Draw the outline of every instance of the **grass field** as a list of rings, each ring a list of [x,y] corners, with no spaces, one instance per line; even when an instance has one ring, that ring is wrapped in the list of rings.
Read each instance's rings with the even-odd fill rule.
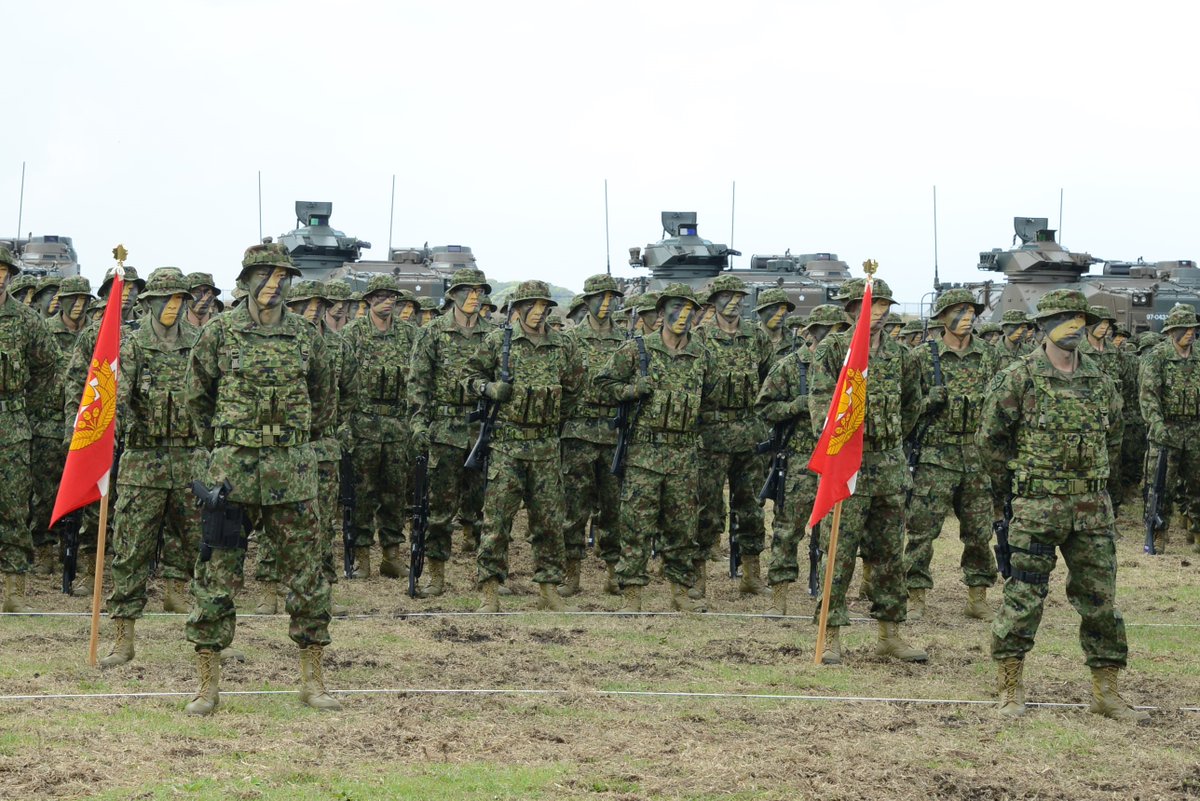
[[[961,617],[965,591],[957,579],[959,546],[953,521],[939,541],[927,620],[905,627],[908,637],[931,653],[925,667],[886,662],[873,657],[874,623],[857,623],[850,628],[846,666],[822,669],[811,665],[815,627],[805,618],[556,616],[552,615],[403,617],[404,612],[473,610],[469,557],[457,555],[449,573],[454,592],[437,602],[410,601],[399,581],[342,582],[336,592],[364,617],[335,621],[327,657],[327,684],[343,690],[450,689],[549,690],[555,694],[434,695],[401,692],[345,694],[342,713],[322,714],[302,707],[294,695],[298,667],[284,617],[241,619],[235,643],[249,659],[224,666],[222,708],[208,720],[181,713],[196,681],[181,616],[151,616],[138,623],[138,660],[103,672],[86,666],[86,617],[0,617],[0,695],[179,691],[187,698],[0,700],[0,798],[205,799],[634,799],[953,798],[969,799],[1200,798],[1200,713],[1179,710],[1200,705],[1200,557],[1178,542],[1165,557],[1143,557],[1135,520],[1121,521],[1119,599],[1130,629],[1131,669],[1121,677],[1130,701],[1157,707],[1150,726],[1125,727],[1071,707],[1037,708],[1019,723],[1000,722],[988,706],[605,694],[620,691],[992,700],[994,679],[987,624]],[[1077,617],[1062,594],[1065,566],[1059,564],[1038,643],[1025,669],[1030,702],[1087,703],[1091,686],[1077,641]],[[717,562],[710,565],[710,603],[715,612],[762,612],[768,598],[741,599]],[[526,544],[514,549],[516,597],[501,599],[507,611],[530,610],[534,601]],[[594,559],[585,570],[585,610],[615,610],[620,600],[600,594],[603,570]],[[40,610],[83,611],[88,602],[56,594],[48,580],[38,579],[32,601]],[[645,600],[652,611],[668,609],[668,586],[656,582]],[[813,608],[798,586],[792,597],[801,615]],[[280,694],[238,696],[232,690],[281,690]]]

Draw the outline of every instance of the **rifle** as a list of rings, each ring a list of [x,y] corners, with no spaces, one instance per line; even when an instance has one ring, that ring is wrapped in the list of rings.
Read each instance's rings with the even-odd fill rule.
[[[908,443],[907,452],[907,462],[910,474],[915,474],[920,458],[923,442],[933,422],[934,414],[940,407],[928,409],[923,416]],[[931,354],[935,386],[945,387],[941,368],[940,355],[935,340],[930,340],[926,342]],[[906,495],[906,507],[911,501],[913,489],[909,488]]]
[[[59,525],[63,541],[62,593],[71,595],[73,582],[76,576],[80,530],[82,519],[81,510],[76,510],[63,518]]]
[[[355,566],[353,527],[352,523],[356,504],[356,491],[352,455],[348,452],[343,452],[340,459],[339,466],[340,501],[342,505],[343,545],[343,558],[344,574],[347,579],[353,578]]]
[[[1168,449],[1164,446],[1159,446],[1153,481],[1147,483],[1144,511],[1145,536],[1144,553],[1151,555],[1156,555],[1155,540],[1155,534],[1165,528],[1166,522],[1162,515],[1168,464]]]
[[[758,497],[759,504],[763,506],[769,497],[774,501],[776,514],[779,514],[786,500],[785,489],[788,467],[790,442],[794,434],[798,420],[794,418],[790,420],[775,422],[769,440],[757,444],[755,449],[758,454],[773,453],[772,462],[766,479]],[[808,393],[807,380],[807,362],[800,362],[800,384],[798,397],[806,397]]]
[[[408,591],[409,598],[418,597],[417,582],[423,572],[429,516],[428,455],[424,453],[416,456],[413,487],[412,526]]]
[[[1010,578],[1012,574],[1011,561],[1012,550],[1008,541],[1009,528],[1012,516],[1012,495],[1008,494],[1004,505],[1003,518],[993,523],[993,530],[996,537],[996,543],[993,547],[999,572],[1004,579]]]
[[[809,595],[814,598],[818,596],[819,582],[819,562],[820,558],[819,527],[819,522],[817,526],[810,534],[809,557],[809,571],[808,583]]]
[[[628,448],[634,424],[642,409],[643,399],[639,398],[635,401],[623,401],[619,404],[617,413],[609,425],[618,431],[618,439],[610,469],[612,475],[623,478]],[[639,365],[639,375],[646,378],[649,374],[649,358],[643,336],[639,334],[633,338],[637,342]]]
[[[729,515],[729,538],[730,544],[729,567],[729,574],[730,578],[737,578],[740,565],[740,549],[737,538],[740,526],[739,514],[731,509]]]
[[[481,422],[479,435],[464,464],[464,468],[483,472],[486,480],[487,466],[490,454],[491,442],[500,405],[497,401],[483,399],[477,409],[468,416],[468,423]],[[499,381],[511,384],[510,362],[512,335],[512,326],[507,322],[503,327],[504,332]]]

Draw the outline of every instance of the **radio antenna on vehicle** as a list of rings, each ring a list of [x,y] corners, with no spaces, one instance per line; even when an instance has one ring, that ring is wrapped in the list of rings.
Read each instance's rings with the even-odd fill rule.
[[[390,261],[393,238],[394,212],[395,189],[396,181],[396,177],[394,173],[392,177],[391,196],[389,215],[388,258]]]
[[[23,221],[23,201],[25,177],[26,166],[26,162],[22,161],[19,203],[18,222],[16,234],[16,238],[14,241],[14,248],[19,247],[20,233]]]
[[[261,169],[258,172],[258,217],[259,241],[262,242],[263,238],[262,194]]]
[[[609,218],[608,191],[608,183],[606,178],[604,184],[605,218],[606,252],[606,274],[611,275],[610,237]]]
[[[933,223],[934,245],[934,290],[938,290],[940,286],[938,260],[938,233],[937,210],[937,199],[936,184],[933,187]]]

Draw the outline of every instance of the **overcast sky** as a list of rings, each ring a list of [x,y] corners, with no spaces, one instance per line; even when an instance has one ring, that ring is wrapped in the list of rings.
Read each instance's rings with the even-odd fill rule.
[[[1013,216],[1047,216],[1058,226],[1060,188],[1065,190],[1063,245],[1111,259],[1200,258],[1196,10],[1184,2],[996,2],[839,2],[369,2],[285,0],[142,1],[5,3],[8,124],[0,130],[0,232],[16,234],[21,161],[27,162],[23,233],[71,235],[94,283],[111,262],[110,248],[122,241],[140,270],[166,265],[213,272],[228,290],[245,247],[258,240],[257,173],[262,170],[264,234],[293,229],[295,199],[333,201],[333,226],[374,243],[366,258],[386,258],[391,177],[397,175],[393,244],[470,244],[487,273],[499,279],[542,278],[573,288],[605,265],[603,182],[608,178],[613,272],[628,275],[628,248],[658,240],[660,210],[695,210],[706,239],[730,242],[730,182],[737,181],[735,246],[745,254],[834,250],[857,272],[869,256],[902,299],[915,301],[930,287],[933,267],[932,187],[937,184],[941,279],[975,280],[979,251],[1011,244]]]

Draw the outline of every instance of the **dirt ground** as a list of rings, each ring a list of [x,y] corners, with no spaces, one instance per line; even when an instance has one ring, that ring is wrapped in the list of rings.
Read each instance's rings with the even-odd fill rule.
[[[747,798],[1147,799],[1200,797],[1200,619],[1199,556],[1178,542],[1161,558],[1142,556],[1136,520],[1122,520],[1119,578],[1121,608],[1129,625],[1130,670],[1122,675],[1124,694],[1134,703],[1156,707],[1150,726],[1126,727],[1071,707],[1036,708],[1020,723],[1001,723],[986,704],[926,704],[603,694],[611,690],[991,701],[994,682],[987,624],[961,617],[957,527],[952,521],[937,546],[936,583],[926,620],[906,626],[908,637],[931,653],[928,666],[900,665],[873,657],[874,623],[852,625],[844,668],[812,666],[815,631],[801,584],[792,593],[797,616],[784,620],[736,616],[468,615],[418,616],[411,613],[472,611],[471,558],[457,553],[450,572],[453,592],[438,601],[412,601],[403,595],[405,582],[378,578],[338,584],[336,592],[360,616],[334,622],[327,657],[327,684],[346,693],[342,713],[322,714],[302,707],[295,697],[296,659],[283,616],[241,618],[235,643],[248,661],[224,665],[222,707],[213,718],[196,720],[181,713],[196,684],[180,616],[151,615],[138,623],[138,660],[103,672],[86,666],[87,617],[0,617],[0,695],[177,691],[177,698],[0,700],[0,798],[424,798],[447,799],[568,798],[620,799]],[[1036,649],[1026,663],[1030,701],[1085,705],[1091,689],[1077,641],[1077,617],[1062,593],[1065,567],[1059,563]],[[740,599],[721,562],[710,563],[710,605],[716,613],[761,613],[768,597]],[[532,610],[528,547],[519,539],[512,554],[517,594],[501,602],[506,611]],[[620,600],[601,594],[602,566],[588,561],[580,605],[591,611],[616,610]],[[41,610],[83,612],[88,601],[61,596],[45,578],[35,581],[33,603]],[[433,695],[411,692],[430,689],[545,690],[554,694]],[[649,589],[648,609],[667,611],[668,586],[658,582]],[[268,695],[232,696],[234,690],[287,691]],[[240,602],[253,607],[253,583]]]

